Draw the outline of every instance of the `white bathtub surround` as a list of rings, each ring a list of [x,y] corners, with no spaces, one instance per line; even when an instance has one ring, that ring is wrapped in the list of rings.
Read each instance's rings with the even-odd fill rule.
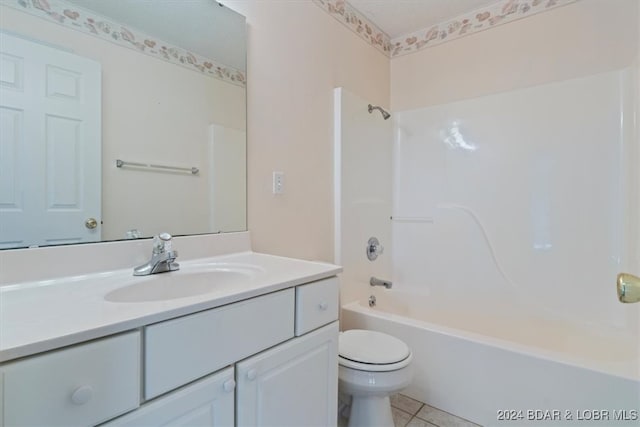
[[[616,299],[615,278],[620,271],[638,272],[636,169],[637,157],[636,138],[633,126],[635,70],[627,69],[415,110],[394,113],[398,125],[395,156],[394,217],[416,218],[415,221],[393,221],[394,290],[390,292],[375,291],[379,308],[390,315],[352,304],[343,313],[344,327],[366,327],[392,334],[406,341],[416,353],[416,379],[408,394],[483,425],[500,425],[495,415],[498,409],[557,409],[575,411],[595,408],[623,411],[640,410],[640,313],[637,306],[620,304]],[[517,425],[526,424],[527,419],[511,421]]]
[[[514,307],[513,311],[501,312],[498,304],[490,309],[492,316],[480,304],[475,312],[467,306],[432,295],[422,297],[397,291],[385,292],[376,290],[377,306],[371,309],[365,303],[354,303],[343,306],[341,320],[343,328],[364,328],[387,333],[401,339],[411,347],[414,356],[415,372],[414,382],[402,393],[484,426],[517,425],[538,425],[526,419],[499,421],[497,410],[508,409],[521,410],[526,417],[526,410],[545,409],[567,411],[575,418],[580,410],[601,409],[610,411],[612,419],[615,413],[639,414],[640,390],[640,373],[638,369],[638,337],[632,335],[613,343],[608,330],[566,330],[562,323],[552,324],[541,333],[539,318],[529,317],[524,307]],[[529,344],[513,339],[522,331],[529,339],[537,331],[540,336],[538,342]],[[512,327],[510,336],[496,336],[494,319],[504,323],[501,333],[506,333]],[[635,425],[636,419],[604,425]],[[544,425],[568,425],[565,418]]]
[[[583,411],[607,410],[613,425],[636,425],[640,411],[640,314],[637,305],[621,305],[616,298],[615,277],[620,271],[639,272],[638,258],[637,137],[634,121],[637,87],[637,68],[620,70],[409,111],[394,112],[395,126],[392,240],[393,290],[368,287],[371,265],[345,262],[345,287],[360,301],[343,305],[342,329],[361,328],[384,332],[405,341],[414,351],[416,375],[407,395],[482,425],[535,425],[540,422],[528,410],[556,410],[546,425],[565,425],[590,416]],[[522,410],[523,418],[500,420],[498,410]],[[342,170],[359,178],[360,168],[350,169],[343,159]],[[368,308],[367,300],[372,293],[377,299],[377,309]],[[342,215],[358,215],[357,209],[343,206]],[[362,180],[359,191],[373,192]],[[350,196],[356,201],[360,195],[356,190]]]
[[[615,278],[620,271],[639,273],[638,194],[638,134],[635,121],[638,102],[637,31],[637,1],[605,2],[586,0],[510,25],[392,60],[392,112],[395,123],[392,247],[394,288],[390,290],[368,288],[368,279],[342,284],[361,300],[343,307],[342,328],[364,328],[389,333],[407,342],[415,352],[416,379],[406,394],[485,426],[542,425],[537,419],[499,419],[497,410],[545,410],[560,410],[561,419],[545,421],[543,425],[636,425],[640,406],[640,305],[622,305],[616,299]],[[579,411],[608,410],[610,420],[588,422]],[[619,24],[594,32],[591,23],[598,20]],[[367,298],[374,293],[380,310],[368,308]]]
[[[392,240],[391,236],[392,184],[392,171],[390,167],[390,159],[392,155],[392,129],[393,117],[387,120],[383,119],[379,111],[368,112],[368,105],[375,102],[365,100],[340,87],[334,90],[334,117],[335,121],[334,134],[334,185],[335,207],[334,222],[335,264],[350,266],[343,274],[344,282],[350,286],[343,286],[341,292],[342,303],[352,301],[365,293],[371,276],[387,279],[391,276]],[[365,248],[370,237],[377,237],[385,251],[374,262],[367,260]],[[354,288],[356,284],[362,284],[359,289]]]
[[[549,318],[560,318],[585,328],[607,326],[625,333],[638,333],[640,326],[637,307],[621,305],[615,297],[615,278],[620,271],[638,272],[637,199],[635,192],[637,152],[633,126],[635,69],[625,69],[606,73],[415,110],[394,113],[398,129],[395,151],[394,217],[418,218],[426,221],[393,221],[394,284],[396,288],[425,295],[436,293],[452,300],[518,303]],[[535,335],[554,325],[549,323],[524,334]]]

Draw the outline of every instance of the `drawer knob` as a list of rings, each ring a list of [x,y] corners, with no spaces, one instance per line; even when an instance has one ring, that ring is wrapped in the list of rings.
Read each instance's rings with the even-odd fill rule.
[[[223,390],[226,392],[231,392],[235,389],[236,383],[233,379],[231,379],[226,381],[225,381],[223,385]]]
[[[93,391],[92,387],[88,386],[81,386],[74,391],[71,396],[71,401],[77,405],[81,405],[85,404],[90,401],[93,395]]]
[[[326,311],[328,308],[328,303],[324,302],[322,302],[318,304],[318,308],[322,311]]]
[[[257,370],[255,369],[250,369],[247,373],[247,378],[252,381],[257,377]]]

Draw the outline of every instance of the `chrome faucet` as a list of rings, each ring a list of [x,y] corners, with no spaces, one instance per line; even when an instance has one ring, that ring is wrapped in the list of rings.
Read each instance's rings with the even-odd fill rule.
[[[168,233],[165,232],[153,237],[153,248],[151,260],[144,264],[134,268],[133,276],[141,276],[172,271],[179,270],[179,264],[174,261],[178,257],[178,252],[172,249],[172,236]]]
[[[392,287],[392,282],[387,280],[379,279],[375,277],[371,277],[369,282],[371,286],[382,286],[386,288],[387,289],[391,289]]]

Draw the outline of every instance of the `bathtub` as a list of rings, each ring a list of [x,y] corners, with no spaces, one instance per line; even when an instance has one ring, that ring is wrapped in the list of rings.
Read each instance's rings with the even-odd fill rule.
[[[559,317],[554,317],[513,301],[503,304],[463,304],[461,300],[375,289],[376,305],[370,308],[367,299],[344,305],[341,312],[342,329],[369,329],[385,332],[404,340],[414,353],[414,381],[404,394],[484,426],[614,426],[640,425],[640,342],[638,334],[577,324]]]

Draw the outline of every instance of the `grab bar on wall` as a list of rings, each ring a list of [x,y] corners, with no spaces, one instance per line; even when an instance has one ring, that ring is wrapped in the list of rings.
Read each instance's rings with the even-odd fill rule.
[[[398,217],[394,216],[390,218],[392,221],[400,223],[433,223],[434,219],[431,217]]]
[[[140,168],[146,168],[150,169],[170,171],[187,172],[196,175],[199,173],[199,168],[195,167],[184,167],[172,166],[156,164],[135,162],[125,161],[118,159],[116,161],[116,167],[120,168],[124,167],[129,166]]]

